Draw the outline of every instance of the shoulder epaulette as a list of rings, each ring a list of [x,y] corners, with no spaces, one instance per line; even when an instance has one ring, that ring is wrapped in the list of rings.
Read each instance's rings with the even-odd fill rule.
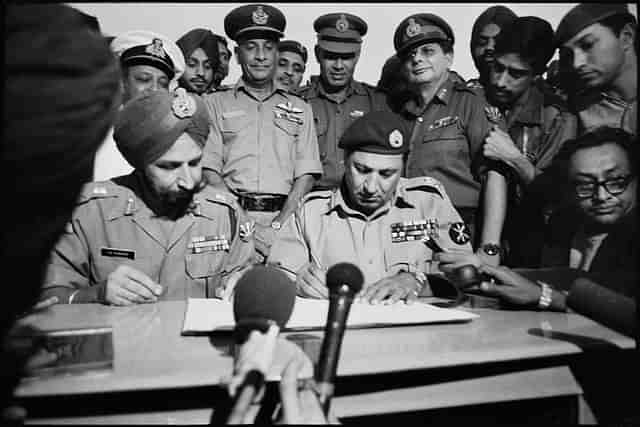
[[[77,204],[82,204],[94,199],[101,199],[118,197],[122,195],[123,190],[112,182],[110,181],[99,181],[97,182],[90,182],[84,185],[77,200]]]
[[[484,92],[484,88],[480,83],[476,84],[469,82],[460,81],[453,83],[453,89],[459,91],[463,91],[471,93],[475,95],[478,95]]]
[[[202,190],[204,199],[213,203],[221,204],[226,206],[236,211],[239,208],[234,195],[225,191],[219,190],[214,188],[210,186],[207,186]]]
[[[436,179],[431,177],[421,176],[423,177],[408,178],[406,182],[402,183],[401,188],[404,192],[424,192],[433,193],[438,195],[443,198],[445,193],[444,188],[440,182]]]
[[[312,190],[307,193],[301,200],[301,204],[304,204],[313,200],[320,199],[327,199],[331,198],[331,197],[334,192],[335,191],[327,189],[325,190]]]

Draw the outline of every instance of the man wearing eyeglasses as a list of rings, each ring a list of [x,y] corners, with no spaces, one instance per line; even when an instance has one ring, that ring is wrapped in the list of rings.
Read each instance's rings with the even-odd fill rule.
[[[615,274],[618,278],[636,277],[640,237],[638,231],[637,206],[637,169],[639,162],[637,143],[630,134],[618,128],[602,127],[565,143],[554,160],[552,172],[558,185],[565,184],[567,204],[552,215],[544,235],[544,244],[540,251],[539,267],[569,267],[607,278]],[[489,295],[497,296],[519,306],[529,306],[562,311],[566,309],[566,294],[554,288],[552,284],[535,283],[505,266],[493,267],[476,263],[480,271],[497,280],[481,283],[480,290]],[[619,293],[633,297],[635,293],[636,280],[606,280],[604,285]],[[441,253],[434,257],[440,264],[440,269],[450,274],[461,262],[462,257],[454,253]]]

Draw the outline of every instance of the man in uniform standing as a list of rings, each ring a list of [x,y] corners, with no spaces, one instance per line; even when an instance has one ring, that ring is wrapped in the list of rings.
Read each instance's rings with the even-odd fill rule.
[[[199,97],[190,95],[180,87],[174,95],[162,90],[142,94],[125,105],[115,125],[114,137],[123,155],[135,168],[133,173],[108,181],[88,184],[83,190],[71,219],[52,253],[44,285],[44,297],[57,296],[61,303],[101,303],[117,305],[127,305],[167,300],[223,296],[225,285],[236,280],[252,257],[253,246],[250,234],[240,231],[246,221],[231,195],[217,191],[202,182],[202,150],[210,127],[206,108]]]
[[[548,167],[564,142],[575,137],[577,129],[577,118],[568,111],[562,99],[541,88],[544,83],[540,77],[545,72],[547,64],[555,50],[553,45],[554,31],[547,21],[532,16],[518,18],[503,29],[496,39],[494,57],[489,75],[489,81],[485,87],[488,101],[506,116],[507,130],[491,129],[482,150],[486,158],[497,161],[494,166],[502,169],[508,183],[508,212],[503,231],[503,242],[506,242],[505,253],[507,257],[504,261],[511,266],[526,262],[521,258],[528,249],[533,246],[531,242],[522,238],[524,231],[538,225],[542,226],[542,206],[537,206],[526,191],[535,177]]]
[[[342,150],[337,145],[344,131],[355,120],[370,111],[387,110],[385,96],[373,87],[357,81],[353,77],[360,55],[362,40],[368,29],[366,22],[354,15],[346,13],[330,13],[315,19],[314,26],[318,40],[314,52],[320,67],[320,75],[311,77],[310,84],[301,90],[300,94],[312,107],[323,170],[323,177],[315,184],[314,189],[334,188],[339,185],[344,169]]]
[[[480,76],[476,79],[471,79],[468,84],[478,86],[484,86],[488,83],[490,67],[493,61],[496,38],[500,33],[503,28],[507,26],[517,18],[516,14],[510,9],[504,6],[499,5],[490,7],[480,14],[474,23],[472,30],[470,44],[471,55]]]
[[[401,300],[412,301],[419,295],[431,295],[426,274],[438,273],[438,269],[431,262],[433,251],[439,247],[448,250],[453,249],[471,254],[471,247],[465,234],[465,226],[440,183],[431,177],[401,178],[409,147],[409,139],[403,120],[391,112],[371,112],[354,122],[345,132],[338,146],[344,150],[345,172],[339,188],[310,193],[295,214],[286,221],[272,248],[268,263],[278,266],[296,281],[298,295],[311,298],[328,298],[328,290],[325,283],[326,272],[332,265],[342,262],[354,263],[363,271],[365,283],[361,296],[372,303],[383,301],[392,303]]]
[[[278,43],[278,60],[275,77],[275,82],[276,86],[285,90],[295,93],[299,92],[301,82],[305,71],[308,58],[308,53],[306,48],[299,42],[292,40],[283,40]]]
[[[637,19],[629,12],[626,4],[604,3],[583,3],[570,10],[561,21],[556,31],[556,45],[559,49],[561,68],[568,68],[584,90],[576,95],[572,107],[580,118],[580,134],[601,126],[617,127],[637,136],[637,81],[638,77],[637,62]]]
[[[225,31],[237,44],[235,53],[243,75],[233,87],[204,96],[210,114],[212,129],[204,151],[203,170],[209,184],[226,189],[236,194],[239,203],[255,221],[255,234],[258,257],[266,258],[273,239],[281,224],[296,208],[302,198],[311,188],[315,180],[322,172],[311,107],[297,96],[275,86],[274,79],[277,57],[277,44],[283,33],[286,23],[284,15],[277,9],[268,5],[255,4],[238,7],[225,17]]]
[[[499,171],[492,169],[481,175],[478,167],[487,161],[482,154],[482,147],[489,132],[496,127],[505,128],[503,116],[495,109],[490,108],[480,88],[470,87],[456,74],[449,70],[453,60],[454,33],[450,26],[441,18],[433,14],[424,13],[409,16],[400,23],[394,34],[394,45],[412,96],[399,106],[398,113],[403,116],[412,128],[411,139],[411,150],[406,166],[406,177],[431,176],[439,180],[446,189],[455,207],[471,230],[471,236],[480,256],[492,265],[498,265],[500,258],[500,235],[506,213],[507,192],[505,177]]]
[[[148,31],[130,31],[119,35],[111,42],[111,49],[119,59],[122,72],[123,95],[122,100],[123,104],[144,92],[156,90],[163,90],[167,91],[175,88],[185,69],[185,63],[184,56],[176,44],[163,35]],[[123,158],[114,141],[112,132],[110,132],[96,154],[94,168],[93,181],[99,181],[106,180],[116,176],[127,174],[133,170],[132,166]]]

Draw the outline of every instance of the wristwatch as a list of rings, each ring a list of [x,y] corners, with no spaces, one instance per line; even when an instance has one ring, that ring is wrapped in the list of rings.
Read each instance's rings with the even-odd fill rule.
[[[537,283],[541,288],[541,294],[539,298],[538,305],[539,310],[547,310],[551,304],[552,300],[552,289],[550,285],[544,282],[538,280]]]
[[[277,231],[281,229],[281,223],[278,221],[275,221],[271,222],[271,228],[272,228]]]
[[[482,249],[484,253],[490,256],[500,255],[501,251],[501,247],[499,244],[495,243],[486,243],[481,246]]]

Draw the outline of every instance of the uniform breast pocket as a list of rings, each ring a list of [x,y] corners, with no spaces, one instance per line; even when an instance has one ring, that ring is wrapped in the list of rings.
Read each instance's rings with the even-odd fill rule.
[[[95,258],[94,271],[97,283],[107,280],[110,274],[123,265],[130,267],[148,276],[153,280],[156,280],[151,258],[144,256],[139,253],[135,253],[135,258],[131,259],[126,257],[116,257],[99,255]]]
[[[468,146],[466,137],[462,130],[458,120],[456,122],[444,127],[426,131],[423,140],[423,149],[432,152],[435,157],[442,158],[455,158],[461,160],[469,161],[470,159]]]
[[[188,275],[193,279],[199,279],[214,276],[220,272],[227,254],[227,251],[211,251],[197,254],[188,254],[185,256],[186,270]]]
[[[422,263],[426,261],[427,254],[424,245],[419,241],[408,241],[406,242],[399,242],[391,243],[390,248],[385,251],[385,256],[386,270],[396,273],[400,270],[414,270]]]
[[[229,143],[233,141],[246,129],[250,126],[250,120],[248,116],[243,114],[239,116],[223,117],[221,124],[221,129],[225,143]]]
[[[278,130],[282,132],[286,135],[290,137],[294,137],[294,138],[298,136],[300,132],[300,124],[296,123],[292,120],[281,118],[274,118],[274,124]]]

